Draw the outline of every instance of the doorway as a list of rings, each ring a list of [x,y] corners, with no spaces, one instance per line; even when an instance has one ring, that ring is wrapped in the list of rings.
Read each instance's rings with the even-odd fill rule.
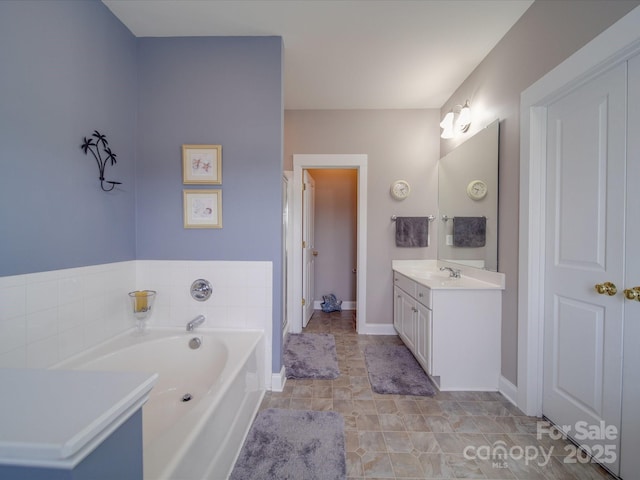
[[[313,295],[307,294],[303,288],[303,298],[315,300],[307,303],[313,313],[321,310],[324,297],[332,293],[340,301],[342,310],[352,313],[356,313],[357,271],[356,267],[357,251],[357,169],[323,169],[304,170],[305,186],[303,190],[303,258],[303,267],[307,267],[311,258],[315,273]],[[308,311],[303,318],[303,328],[307,326]],[[304,285],[311,284],[303,275]],[[312,212],[308,211],[307,205],[312,206]],[[311,248],[310,255],[306,252]]]
[[[366,324],[366,216],[367,194],[367,155],[354,154],[336,155],[324,155],[293,155],[293,162],[293,240],[292,256],[293,270],[292,287],[293,306],[290,318],[292,333],[301,333],[306,309],[303,300],[303,273],[304,269],[303,260],[303,183],[304,171],[312,169],[349,169],[357,171],[357,219],[356,223],[357,237],[356,272],[356,307],[358,312],[356,326],[356,331],[360,333],[362,326]]]

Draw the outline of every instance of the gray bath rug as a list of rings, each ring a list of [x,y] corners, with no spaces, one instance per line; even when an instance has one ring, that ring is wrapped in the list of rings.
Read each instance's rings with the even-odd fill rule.
[[[300,379],[336,379],[339,375],[335,339],[333,335],[327,334],[303,333],[301,334],[288,334],[284,347],[284,362],[287,378]]]
[[[422,368],[407,347],[403,345],[366,345],[365,350],[365,361],[373,391],[382,394],[391,394],[425,396],[433,396],[436,392],[435,388]]]
[[[304,411],[277,409],[266,409],[258,414],[250,430],[229,479],[231,480],[341,480],[346,478],[346,468],[344,426],[344,419],[339,413],[326,411]]]

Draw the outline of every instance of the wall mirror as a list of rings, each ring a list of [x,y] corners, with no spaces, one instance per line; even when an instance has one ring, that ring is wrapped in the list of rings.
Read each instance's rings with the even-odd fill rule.
[[[498,167],[499,121],[498,119],[440,159],[438,177],[439,226],[438,231],[438,259],[493,271],[498,271]]]

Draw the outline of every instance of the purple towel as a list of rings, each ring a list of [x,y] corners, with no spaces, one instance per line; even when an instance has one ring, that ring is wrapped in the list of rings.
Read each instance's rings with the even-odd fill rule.
[[[428,230],[429,222],[428,217],[396,217],[396,247],[428,247]]]
[[[486,240],[486,217],[460,217],[456,216],[453,220],[453,245],[456,247],[484,247]]]

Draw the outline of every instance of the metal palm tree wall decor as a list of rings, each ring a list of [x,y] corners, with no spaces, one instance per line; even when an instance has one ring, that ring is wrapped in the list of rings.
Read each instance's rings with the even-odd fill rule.
[[[81,147],[85,154],[91,153],[98,164],[100,176],[101,187],[103,191],[110,191],[114,189],[116,185],[122,184],[121,182],[111,181],[106,181],[104,175],[106,164],[110,161],[113,166],[116,162],[116,154],[112,152],[109,146],[105,135],[101,134],[95,129],[93,133],[89,138],[84,137]],[[111,188],[105,188],[105,183],[110,184]]]

